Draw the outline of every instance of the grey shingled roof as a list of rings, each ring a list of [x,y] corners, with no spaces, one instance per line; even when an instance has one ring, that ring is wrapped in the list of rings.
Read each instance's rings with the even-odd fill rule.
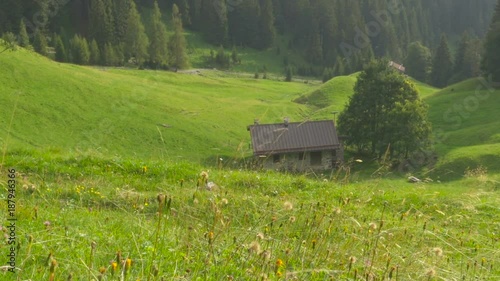
[[[325,120],[323,121],[312,121],[288,123],[270,124],[261,124],[251,125],[247,128],[250,131],[253,149],[255,155],[269,155],[281,153],[285,153],[311,151],[330,150],[336,149],[340,146],[335,126],[333,120]]]

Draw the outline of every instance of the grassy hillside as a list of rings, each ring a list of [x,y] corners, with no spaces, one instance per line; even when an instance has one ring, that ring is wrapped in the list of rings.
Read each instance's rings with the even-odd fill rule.
[[[7,157],[4,167],[15,167],[17,188],[17,242],[22,243],[17,251],[17,273],[0,273],[4,280],[29,280],[48,280],[52,273],[56,280],[66,280],[71,273],[74,280],[162,280],[255,280],[256,275],[265,280],[366,280],[366,275],[383,280],[497,280],[500,273],[498,223],[500,219],[498,191],[475,176],[464,182],[444,184],[433,183],[412,185],[402,180],[373,179],[356,183],[353,176],[343,172],[332,175],[318,175],[317,179],[272,172],[240,171],[219,168],[204,174],[202,166],[161,161],[145,161],[88,155],[75,157],[57,153],[21,152]],[[202,174],[219,186],[210,191],[196,186]],[[0,167],[0,179],[6,179],[10,172]],[[124,268],[125,259],[131,259],[131,267]],[[0,212],[0,219],[6,221],[7,212]],[[9,252],[4,246],[2,252]]]
[[[2,145],[11,148],[27,147],[36,148],[50,147],[68,150],[94,150],[109,155],[115,154],[145,157],[185,158],[191,160],[198,160],[219,155],[237,156],[247,151],[249,137],[245,127],[252,123],[254,118],[259,118],[263,122],[278,122],[287,115],[293,120],[302,120],[309,115],[308,107],[291,102],[294,98],[313,87],[302,83],[287,83],[260,79],[231,77],[219,71],[204,71],[199,74],[183,74],[179,73],[85,67],[66,64],[59,64],[24,50],[15,51],[0,55],[0,103],[2,107],[0,114],[0,138]]]
[[[492,89],[483,78],[475,78],[448,87],[426,98],[430,106],[429,111],[429,117],[436,133],[435,146],[440,156],[440,160],[438,164],[438,174],[445,175],[446,178],[461,178],[467,168],[473,170],[481,166],[485,167],[491,172],[496,173],[500,172],[500,121],[498,117],[498,108],[500,108],[500,91]]]

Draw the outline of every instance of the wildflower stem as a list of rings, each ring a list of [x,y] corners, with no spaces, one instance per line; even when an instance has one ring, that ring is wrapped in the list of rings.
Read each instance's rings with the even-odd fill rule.
[[[380,239],[380,235],[383,224],[384,215],[387,204],[387,202],[384,202],[380,220],[380,226],[379,226],[377,235],[375,239],[375,243],[373,249],[371,258],[370,265],[368,272],[368,276],[371,275],[372,270],[373,268],[375,256],[377,251],[378,243]]]

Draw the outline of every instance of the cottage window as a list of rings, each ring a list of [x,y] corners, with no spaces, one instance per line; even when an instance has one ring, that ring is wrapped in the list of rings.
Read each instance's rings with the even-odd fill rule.
[[[273,154],[273,162],[275,163],[279,163],[280,162],[280,158],[281,158],[279,154],[275,154],[274,156]]]
[[[304,160],[305,158],[305,153],[304,152],[300,152],[298,155],[298,160]]]
[[[321,165],[322,161],[322,155],[321,151],[317,152],[311,152],[310,155],[310,164],[315,166],[316,165]]]

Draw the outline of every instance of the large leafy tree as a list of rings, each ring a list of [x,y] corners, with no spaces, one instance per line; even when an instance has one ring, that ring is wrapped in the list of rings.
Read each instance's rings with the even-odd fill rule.
[[[405,63],[407,74],[420,81],[426,82],[431,68],[431,55],[430,50],[419,42],[414,42],[409,45],[408,50],[408,54],[405,60]]]
[[[494,81],[499,82],[500,80],[500,21],[500,0],[499,0],[497,4],[493,18],[488,32],[486,38],[484,45],[484,52],[482,60],[481,68],[487,75],[491,75]]]
[[[369,64],[359,76],[354,88],[354,93],[344,111],[340,114],[338,122],[339,131],[349,137],[346,144],[354,146],[360,151],[367,151],[380,157],[388,150],[391,157],[408,157],[410,153],[428,144],[431,130],[431,126],[427,119],[427,107],[419,97],[418,92],[413,84],[402,75],[389,67],[387,61],[381,60]]]

